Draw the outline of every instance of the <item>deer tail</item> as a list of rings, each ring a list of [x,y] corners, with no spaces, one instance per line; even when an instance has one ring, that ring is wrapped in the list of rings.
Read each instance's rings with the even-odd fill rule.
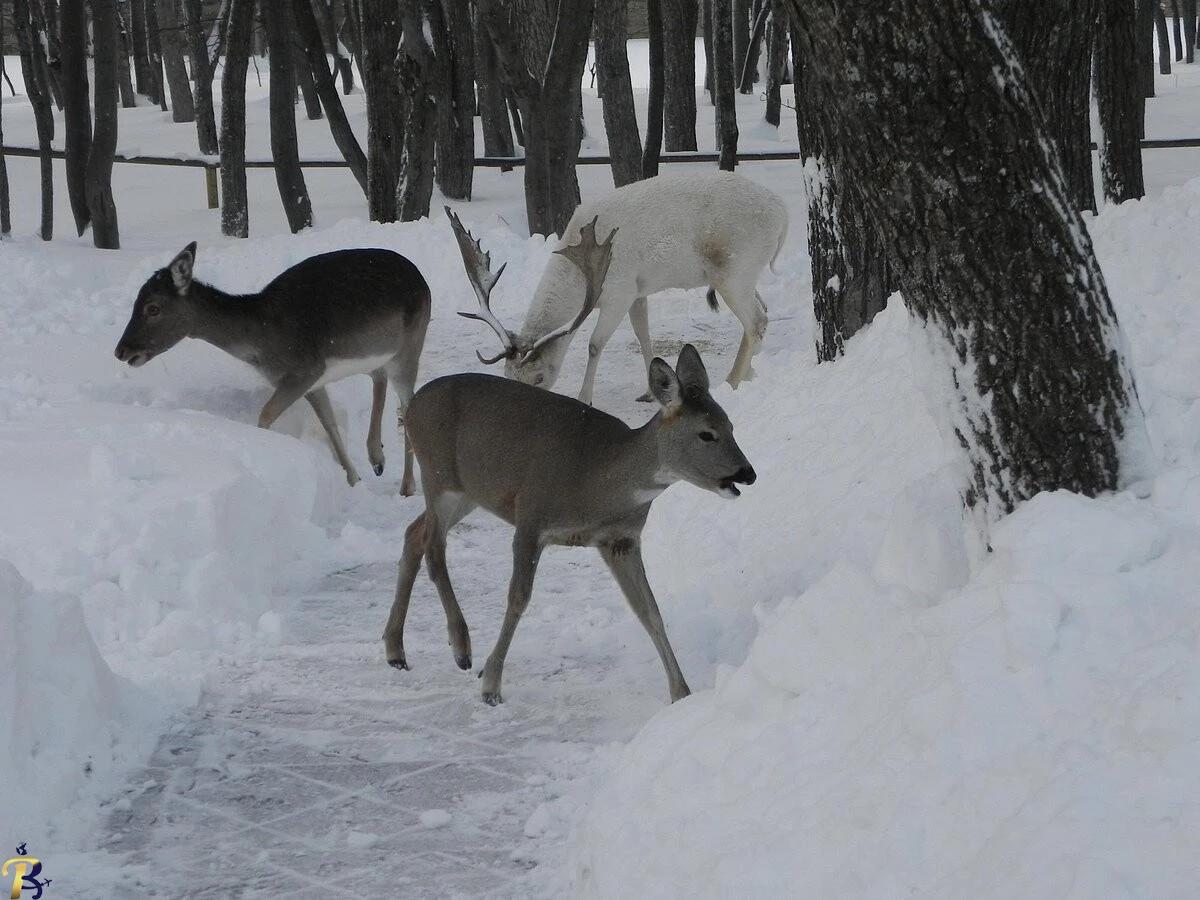
[[[716,312],[719,311],[719,306],[716,291],[711,287],[709,287],[706,296],[707,302],[712,311]]]

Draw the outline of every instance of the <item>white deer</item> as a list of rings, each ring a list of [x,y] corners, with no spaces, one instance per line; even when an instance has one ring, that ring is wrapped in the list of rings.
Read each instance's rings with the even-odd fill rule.
[[[738,318],[745,332],[727,381],[733,386],[752,376],[751,361],[759,349],[767,324],[767,311],[755,288],[761,272],[777,258],[787,234],[787,212],[781,197],[740,175],[720,171],[701,174],[659,176],[627,185],[579,206],[545,269],[519,335],[512,334],[491,315],[463,314],[487,321],[503,341],[504,351],[490,359],[479,356],[486,364],[505,358],[508,377],[548,389],[554,384],[573,335],[594,307],[599,313],[589,344],[589,358],[579,400],[591,404],[599,356],[623,318],[628,314],[647,368],[654,357],[649,330],[647,297],[662,290],[709,287],[708,302],[715,310],[717,293]],[[590,224],[601,233],[616,231],[610,266],[599,297],[585,299],[585,280],[578,266],[562,253],[581,241],[581,229]]]

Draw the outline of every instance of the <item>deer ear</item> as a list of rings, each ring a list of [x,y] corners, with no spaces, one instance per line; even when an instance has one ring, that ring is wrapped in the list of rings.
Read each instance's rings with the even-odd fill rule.
[[[673,413],[679,409],[682,403],[682,391],[680,382],[675,373],[665,361],[656,357],[652,361],[649,367],[649,386],[651,393],[667,413]]]
[[[708,392],[710,384],[706,370],[699,354],[695,347],[689,343],[684,345],[681,350],[677,361],[676,372],[680,383],[685,392],[691,389],[697,389],[704,392]]]
[[[191,242],[178,254],[170,264],[168,268],[175,286],[179,293],[185,293],[191,284],[194,260],[197,247],[196,242]]]

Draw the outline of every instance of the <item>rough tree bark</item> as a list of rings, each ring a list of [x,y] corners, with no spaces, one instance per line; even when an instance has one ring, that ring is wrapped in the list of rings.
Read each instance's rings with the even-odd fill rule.
[[[602,98],[604,124],[608,141],[614,185],[618,187],[641,179],[641,146],[634,106],[633,94],[627,52],[627,0],[599,0],[596,13],[595,47],[598,83]]]
[[[438,188],[446,198],[469,201],[472,193],[474,158],[475,81],[471,13],[469,0],[443,0],[432,7],[431,23],[439,73],[436,107],[437,130],[435,147],[436,159],[435,175]]]
[[[479,0],[481,16],[493,40],[504,79],[518,103],[525,135],[524,182],[529,233],[561,235],[580,200],[575,165],[578,156],[580,135],[578,112],[580,85],[594,12],[594,0],[579,0],[568,9],[560,5],[554,19],[533,1],[503,3],[499,0]],[[533,72],[543,73],[539,79]]]
[[[270,139],[276,181],[290,230],[295,233],[313,224],[312,208],[299,158],[295,118],[295,92],[290,5],[265,3],[262,7],[264,13],[269,55],[270,77]]]
[[[664,129],[664,68],[663,27],[660,4],[660,0],[647,0],[647,8],[649,39],[648,55],[649,71],[647,119],[647,127],[641,167],[643,178],[658,176]]]
[[[118,103],[119,99],[118,70],[119,37],[117,27],[116,0],[91,0],[93,17],[94,59],[94,104],[95,122],[86,171],[86,197],[90,214],[94,247],[102,249],[120,249],[117,213],[112,192],[111,178],[118,137]]]
[[[1158,50],[1159,70],[1160,74],[1171,74],[1171,52],[1169,36],[1165,15],[1161,7],[1156,5],[1154,11]]]
[[[366,95],[368,182],[367,198],[369,219],[379,222],[394,222],[397,216],[397,183],[403,124],[403,112],[398,91],[398,75],[395,64],[396,52],[400,36],[400,20],[399,7],[395,0],[363,0],[363,69],[361,74]]]
[[[514,148],[503,84],[499,74],[494,48],[490,38],[479,19],[479,13],[476,7],[474,27],[476,55],[476,76],[478,84],[478,105],[482,126],[485,155],[492,157],[510,157],[514,155]]]
[[[245,90],[254,21],[254,0],[230,0],[229,19],[226,36],[225,57],[222,82],[222,110],[220,144],[221,167],[220,172],[222,198],[221,213],[221,226],[223,235],[244,238],[249,237],[249,225],[245,155]]]
[[[1122,443],[1127,434],[1145,438],[1132,377],[1120,353],[1120,331],[1082,217],[1071,202],[1016,56],[1002,46],[986,5],[970,1],[948,8],[943,0],[787,0],[800,37],[799,55],[812,61],[813,85],[824,102],[813,109],[844,178],[887,245],[908,307],[949,362],[946,383],[954,399],[953,426],[971,469],[963,500],[987,521],[1042,490],[1066,489],[1090,495],[1118,486]]]
[[[735,97],[736,69],[733,41],[732,0],[712,0],[714,17],[713,42],[717,142],[720,153],[719,168],[732,172],[737,165],[737,147],[739,135],[736,117]]]
[[[87,23],[84,0],[63,0],[60,11],[61,19],[61,69],[63,77],[65,170],[68,196],[78,235],[82,236],[91,220],[86,191],[86,176],[92,132],[86,51]]]
[[[40,36],[35,33],[28,0],[13,0],[13,19],[26,91],[33,109],[39,149],[41,198],[40,237],[45,241],[51,240],[53,235],[53,172],[52,143],[54,136],[54,122],[49,89],[42,74],[46,66],[38,66],[37,57],[43,54],[44,43]]]
[[[662,32],[662,52],[664,87],[663,109],[664,117],[663,132],[667,152],[697,150],[696,137],[695,43],[698,21],[697,0],[659,0]]]
[[[189,123],[195,121],[195,110],[184,58],[184,34],[177,12],[176,0],[157,0],[157,16],[160,32],[160,41],[170,98],[172,121],[179,123]]]
[[[1197,43],[1197,0],[1183,0],[1182,9],[1184,40],[1184,56],[1186,63],[1194,63],[1195,51]]]
[[[1098,142],[1103,190],[1107,201],[1117,203],[1144,196],[1144,186],[1140,140],[1144,125],[1145,101],[1138,76],[1140,63],[1135,38],[1137,19],[1133,4],[1127,0],[1100,0],[1100,15],[1096,38],[1095,63],[1096,92],[1101,134]]]
[[[400,86],[405,98],[403,139],[397,181],[397,212],[401,221],[412,221],[429,216],[434,176],[435,113],[432,83],[437,74],[433,51],[420,24],[430,16],[433,0],[404,0],[402,19],[403,31],[399,59]]]
[[[779,127],[782,105],[781,88],[785,75],[789,45],[788,23],[787,16],[779,0],[769,0],[772,7],[768,26],[767,43],[767,93],[764,116],[767,122],[775,127]]]
[[[329,69],[324,46],[311,3],[307,0],[292,0],[292,5],[297,34],[306,54],[329,125],[333,138],[365,196],[367,192],[367,159],[351,128]]]
[[[202,0],[184,0],[193,82],[195,115],[199,152],[206,155],[215,155],[220,152],[212,93],[213,69],[209,61],[207,42],[202,13]]]

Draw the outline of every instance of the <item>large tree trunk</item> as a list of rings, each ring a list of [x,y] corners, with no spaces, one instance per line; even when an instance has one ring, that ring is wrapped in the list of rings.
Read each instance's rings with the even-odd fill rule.
[[[1139,79],[1139,64],[1135,35],[1137,19],[1133,4],[1127,0],[1100,0],[1100,15],[1095,52],[1096,93],[1101,131],[1099,145],[1102,181],[1105,197],[1109,202],[1118,203],[1145,195],[1140,140],[1143,129],[1145,102]]]
[[[91,0],[93,15],[94,59],[94,101],[95,123],[86,173],[86,196],[90,213],[94,246],[101,249],[119,249],[119,229],[111,182],[112,171],[118,136],[118,40],[116,0]]]
[[[222,112],[220,141],[222,206],[221,211],[221,227],[223,235],[244,238],[249,237],[249,225],[245,152],[246,135],[245,90],[254,21],[254,0],[230,0],[229,22],[227,30],[222,85]]]
[[[202,14],[202,0],[184,0],[194,90],[194,102],[199,152],[206,155],[215,155],[219,153],[219,146],[212,92],[213,70],[209,60],[206,34]]]
[[[433,0],[404,0],[403,31],[399,61],[400,84],[405,99],[403,141],[397,180],[397,212],[401,221],[414,221],[428,216],[434,180],[434,157],[435,111],[432,95],[432,81],[437,76],[433,52],[420,23],[428,18]]]
[[[304,48],[329,125],[333,138],[365,196],[368,190],[367,177],[367,161],[347,118],[327,63],[324,46],[310,0],[292,0],[293,12],[300,41]]]
[[[275,4],[265,3],[263,7],[270,63],[270,138],[275,175],[280,196],[291,231],[295,233],[313,224],[312,208],[300,163],[295,120],[295,92],[290,5],[285,3]]]
[[[54,121],[49,88],[43,76],[46,65],[38,66],[37,61],[45,45],[41,36],[35,33],[28,0],[13,0],[13,18],[25,86],[34,113],[39,149],[41,196],[41,217],[39,233],[44,242],[51,240],[53,235],[53,168],[52,143],[54,136]]]
[[[494,157],[510,157],[514,155],[514,147],[503,83],[500,76],[494,50],[490,36],[480,22],[477,8],[474,25],[476,56],[476,75],[478,83],[478,105],[482,126],[485,156]]]
[[[442,194],[449,199],[470,200],[472,192],[474,160],[475,75],[470,0],[444,0],[432,7],[431,23],[440,75],[438,81],[436,156],[436,183]]]
[[[352,62],[344,52],[337,33],[333,12],[327,0],[311,0],[326,50],[334,59],[336,72],[342,77],[342,93],[348,95],[353,92],[354,82]],[[397,2],[393,1],[390,5],[395,6]],[[365,0],[366,4],[373,0]]]
[[[172,122],[189,123],[195,121],[195,111],[184,59],[184,38],[177,11],[176,0],[157,0],[157,17],[160,30],[163,59],[171,101]]]
[[[369,218],[373,221],[392,222],[397,218],[397,182],[404,116],[401,108],[395,59],[400,33],[399,5],[394,0],[364,0],[362,7],[364,44],[362,48],[364,67],[361,73],[366,94],[367,128],[368,188],[367,194]]]
[[[1096,36],[1095,24],[1099,10],[1099,0],[998,0],[994,5],[1026,69],[1030,86],[1038,101],[1045,125],[1059,153],[1070,196],[1079,209],[1096,210],[1092,170],[1090,123],[1090,85],[1092,65],[1092,50]],[[1056,23],[1054,28],[1046,28],[1047,17]]]
[[[733,171],[737,163],[737,147],[739,135],[736,117],[735,94],[735,62],[733,41],[732,8],[731,0],[712,0],[714,16],[713,50],[715,67],[714,80],[716,99],[716,120],[718,148],[720,152],[719,167],[727,171]]]
[[[963,500],[986,519],[1001,515],[1040,491],[1064,489],[1091,495],[1118,486],[1122,444],[1127,429],[1144,439],[1132,376],[1120,354],[1121,335],[1083,219],[1066,193],[1063,177],[1017,59],[996,41],[984,4],[945,5],[944,0],[897,0],[885,6],[871,0],[786,0],[799,29],[801,57],[812,61],[813,86],[823,101],[814,111],[841,175],[888,246],[906,303],[950,364],[945,385],[955,399],[954,428],[971,468]]]
[[[643,177],[648,178],[658,175],[664,128],[664,39],[660,0],[647,0],[647,9],[649,33],[649,71],[647,127],[641,167]]]
[[[696,136],[695,42],[698,20],[697,0],[659,0],[661,7],[664,90],[664,138],[666,151],[692,151],[697,149]]]
[[[68,196],[78,234],[82,236],[91,220],[86,188],[88,160],[92,135],[91,110],[86,54],[87,24],[84,0],[63,0],[61,7],[61,46],[64,96],[64,141],[66,180]]]
[[[618,187],[641,179],[641,146],[634,106],[633,94],[627,54],[627,0],[599,0],[596,16],[595,47],[598,84],[602,97],[604,125],[608,142],[614,185]]]

